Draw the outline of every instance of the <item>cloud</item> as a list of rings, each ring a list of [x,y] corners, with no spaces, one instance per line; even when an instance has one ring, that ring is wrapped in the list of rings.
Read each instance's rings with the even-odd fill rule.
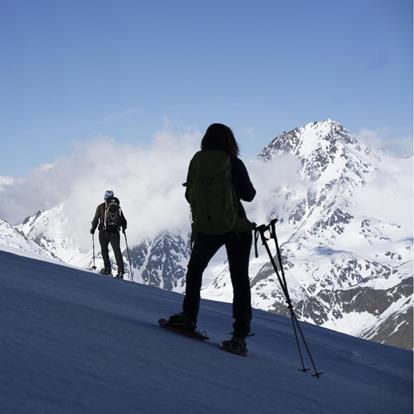
[[[103,195],[106,189],[112,189],[119,198],[128,221],[131,241],[139,241],[146,237],[155,236],[160,230],[181,228],[188,222],[189,210],[183,196],[184,190],[182,183],[186,180],[187,167],[192,155],[198,148],[200,136],[197,132],[190,132],[177,137],[170,133],[164,131],[157,134],[150,146],[146,147],[122,144],[111,138],[100,138],[82,145],[78,144],[74,154],[32,171],[27,177],[0,181],[7,183],[14,181],[13,185],[4,186],[0,203],[0,217],[16,224],[40,209],[49,209],[64,202],[64,213],[68,217],[70,226],[67,230],[82,244],[83,237],[75,237],[81,234],[87,235],[96,206],[103,201]]]
[[[15,182],[15,178],[10,176],[0,176],[0,191],[2,191],[7,187],[13,185]]]
[[[363,128],[355,135],[359,140],[371,146],[379,148],[393,156],[400,158],[405,158],[413,155],[413,136],[399,136],[389,129],[385,128],[374,130]]]
[[[299,172],[301,168],[299,160],[293,155],[290,154],[281,155],[272,162],[266,162],[257,158],[247,163],[247,167],[249,171],[252,182],[256,190],[256,196],[253,202],[246,205],[246,210],[249,218],[259,224],[265,224],[272,218],[277,218],[281,219],[286,214],[288,214],[293,206],[306,195],[309,185],[308,181],[301,176]],[[280,206],[280,210],[276,211],[274,206]]]
[[[412,183],[413,172],[412,159],[402,159],[396,162],[391,157],[381,164],[381,168],[376,170],[371,173],[365,186],[356,191],[353,196],[353,207],[355,215],[362,212],[367,217],[376,218],[385,223],[397,223],[407,230],[411,233],[413,224],[413,181]]]
[[[21,223],[23,219],[41,209],[48,209],[63,203],[64,214],[68,219],[68,225],[64,232],[78,243],[80,247],[88,247],[90,243],[89,228],[97,205],[102,202],[105,190],[112,189],[119,198],[128,223],[128,239],[133,244],[154,237],[164,230],[188,232],[190,224],[190,209],[184,197],[184,188],[182,184],[186,178],[188,165],[194,153],[198,150],[202,134],[196,131],[180,134],[174,134],[165,129],[155,135],[150,145],[141,145],[122,144],[110,137],[101,137],[83,144],[78,143],[72,155],[59,159],[52,163],[45,164],[33,171],[26,177],[15,179],[10,178],[0,181],[0,188],[3,188],[0,204],[0,217],[14,224]],[[299,166],[293,158],[286,156],[273,163],[265,163],[259,160],[245,161],[258,194],[253,203],[246,205],[252,220],[266,220],[265,214],[269,212],[269,206],[274,204],[274,192],[287,185],[297,188],[303,187],[297,172]],[[2,182],[10,184],[1,186]]]

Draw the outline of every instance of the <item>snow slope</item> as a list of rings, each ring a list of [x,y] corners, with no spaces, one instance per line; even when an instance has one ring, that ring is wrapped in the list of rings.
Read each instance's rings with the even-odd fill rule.
[[[302,325],[318,366],[324,373],[319,380],[298,370],[299,362],[289,319],[255,310],[253,328],[256,335],[249,339],[249,356],[245,358],[222,352],[216,343],[227,337],[231,327],[231,305],[203,300],[199,323],[210,334],[211,342],[201,343],[161,329],[155,321],[178,310],[183,296],[156,288],[117,280],[82,271],[0,251],[1,350],[0,355],[0,391],[1,413],[206,413],[339,413],[394,413],[403,414],[412,412],[412,352],[366,341],[308,324]]]

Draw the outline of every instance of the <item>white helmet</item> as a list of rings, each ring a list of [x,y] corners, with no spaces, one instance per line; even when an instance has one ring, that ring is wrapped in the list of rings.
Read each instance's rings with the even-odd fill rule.
[[[104,198],[105,200],[110,199],[114,197],[114,192],[111,190],[106,190],[105,193]]]

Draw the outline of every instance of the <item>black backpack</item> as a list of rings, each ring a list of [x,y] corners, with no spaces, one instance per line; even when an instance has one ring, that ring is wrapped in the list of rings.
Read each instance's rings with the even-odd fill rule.
[[[242,233],[251,231],[253,227],[252,223],[245,217],[240,217],[238,213],[238,200],[233,186],[231,174],[231,162],[230,158],[224,151],[218,150],[204,150],[196,153],[190,163],[187,179],[186,188],[186,197],[190,204],[192,216],[192,228],[194,231],[210,235],[221,235],[233,231],[237,233]]]
[[[113,199],[105,202],[104,214],[103,229],[112,232],[116,232],[120,230],[122,213],[121,208],[117,199]]]
[[[193,230],[207,234],[215,235],[224,234],[232,230],[235,230],[238,219],[238,208],[237,199],[232,185],[230,157],[224,151],[214,150],[197,152],[191,161],[188,173],[186,195],[191,207],[193,224]]]

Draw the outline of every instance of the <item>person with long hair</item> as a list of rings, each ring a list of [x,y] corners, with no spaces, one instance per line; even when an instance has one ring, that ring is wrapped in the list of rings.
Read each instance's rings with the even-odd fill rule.
[[[233,334],[231,339],[222,343],[223,347],[232,352],[247,354],[246,339],[249,333],[252,315],[250,283],[248,271],[250,253],[252,242],[252,225],[248,220],[240,200],[251,202],[256,192],[250,180],[246,167],[239,158],[239,146],[230,128],[223,124],[215,123],[209,126],[201,142],[201,151],[195,154],[190,164],[186,184],[186,197],[191,206],[193,223],[192,236],[193,244],[186,277],[186,288],[182,312],[171,316],[168,323],[171,327],[187,331],[195,331],[199,309],[202,275],[210,260],[222,245],[226,246],[231,280],[233,288]]]

